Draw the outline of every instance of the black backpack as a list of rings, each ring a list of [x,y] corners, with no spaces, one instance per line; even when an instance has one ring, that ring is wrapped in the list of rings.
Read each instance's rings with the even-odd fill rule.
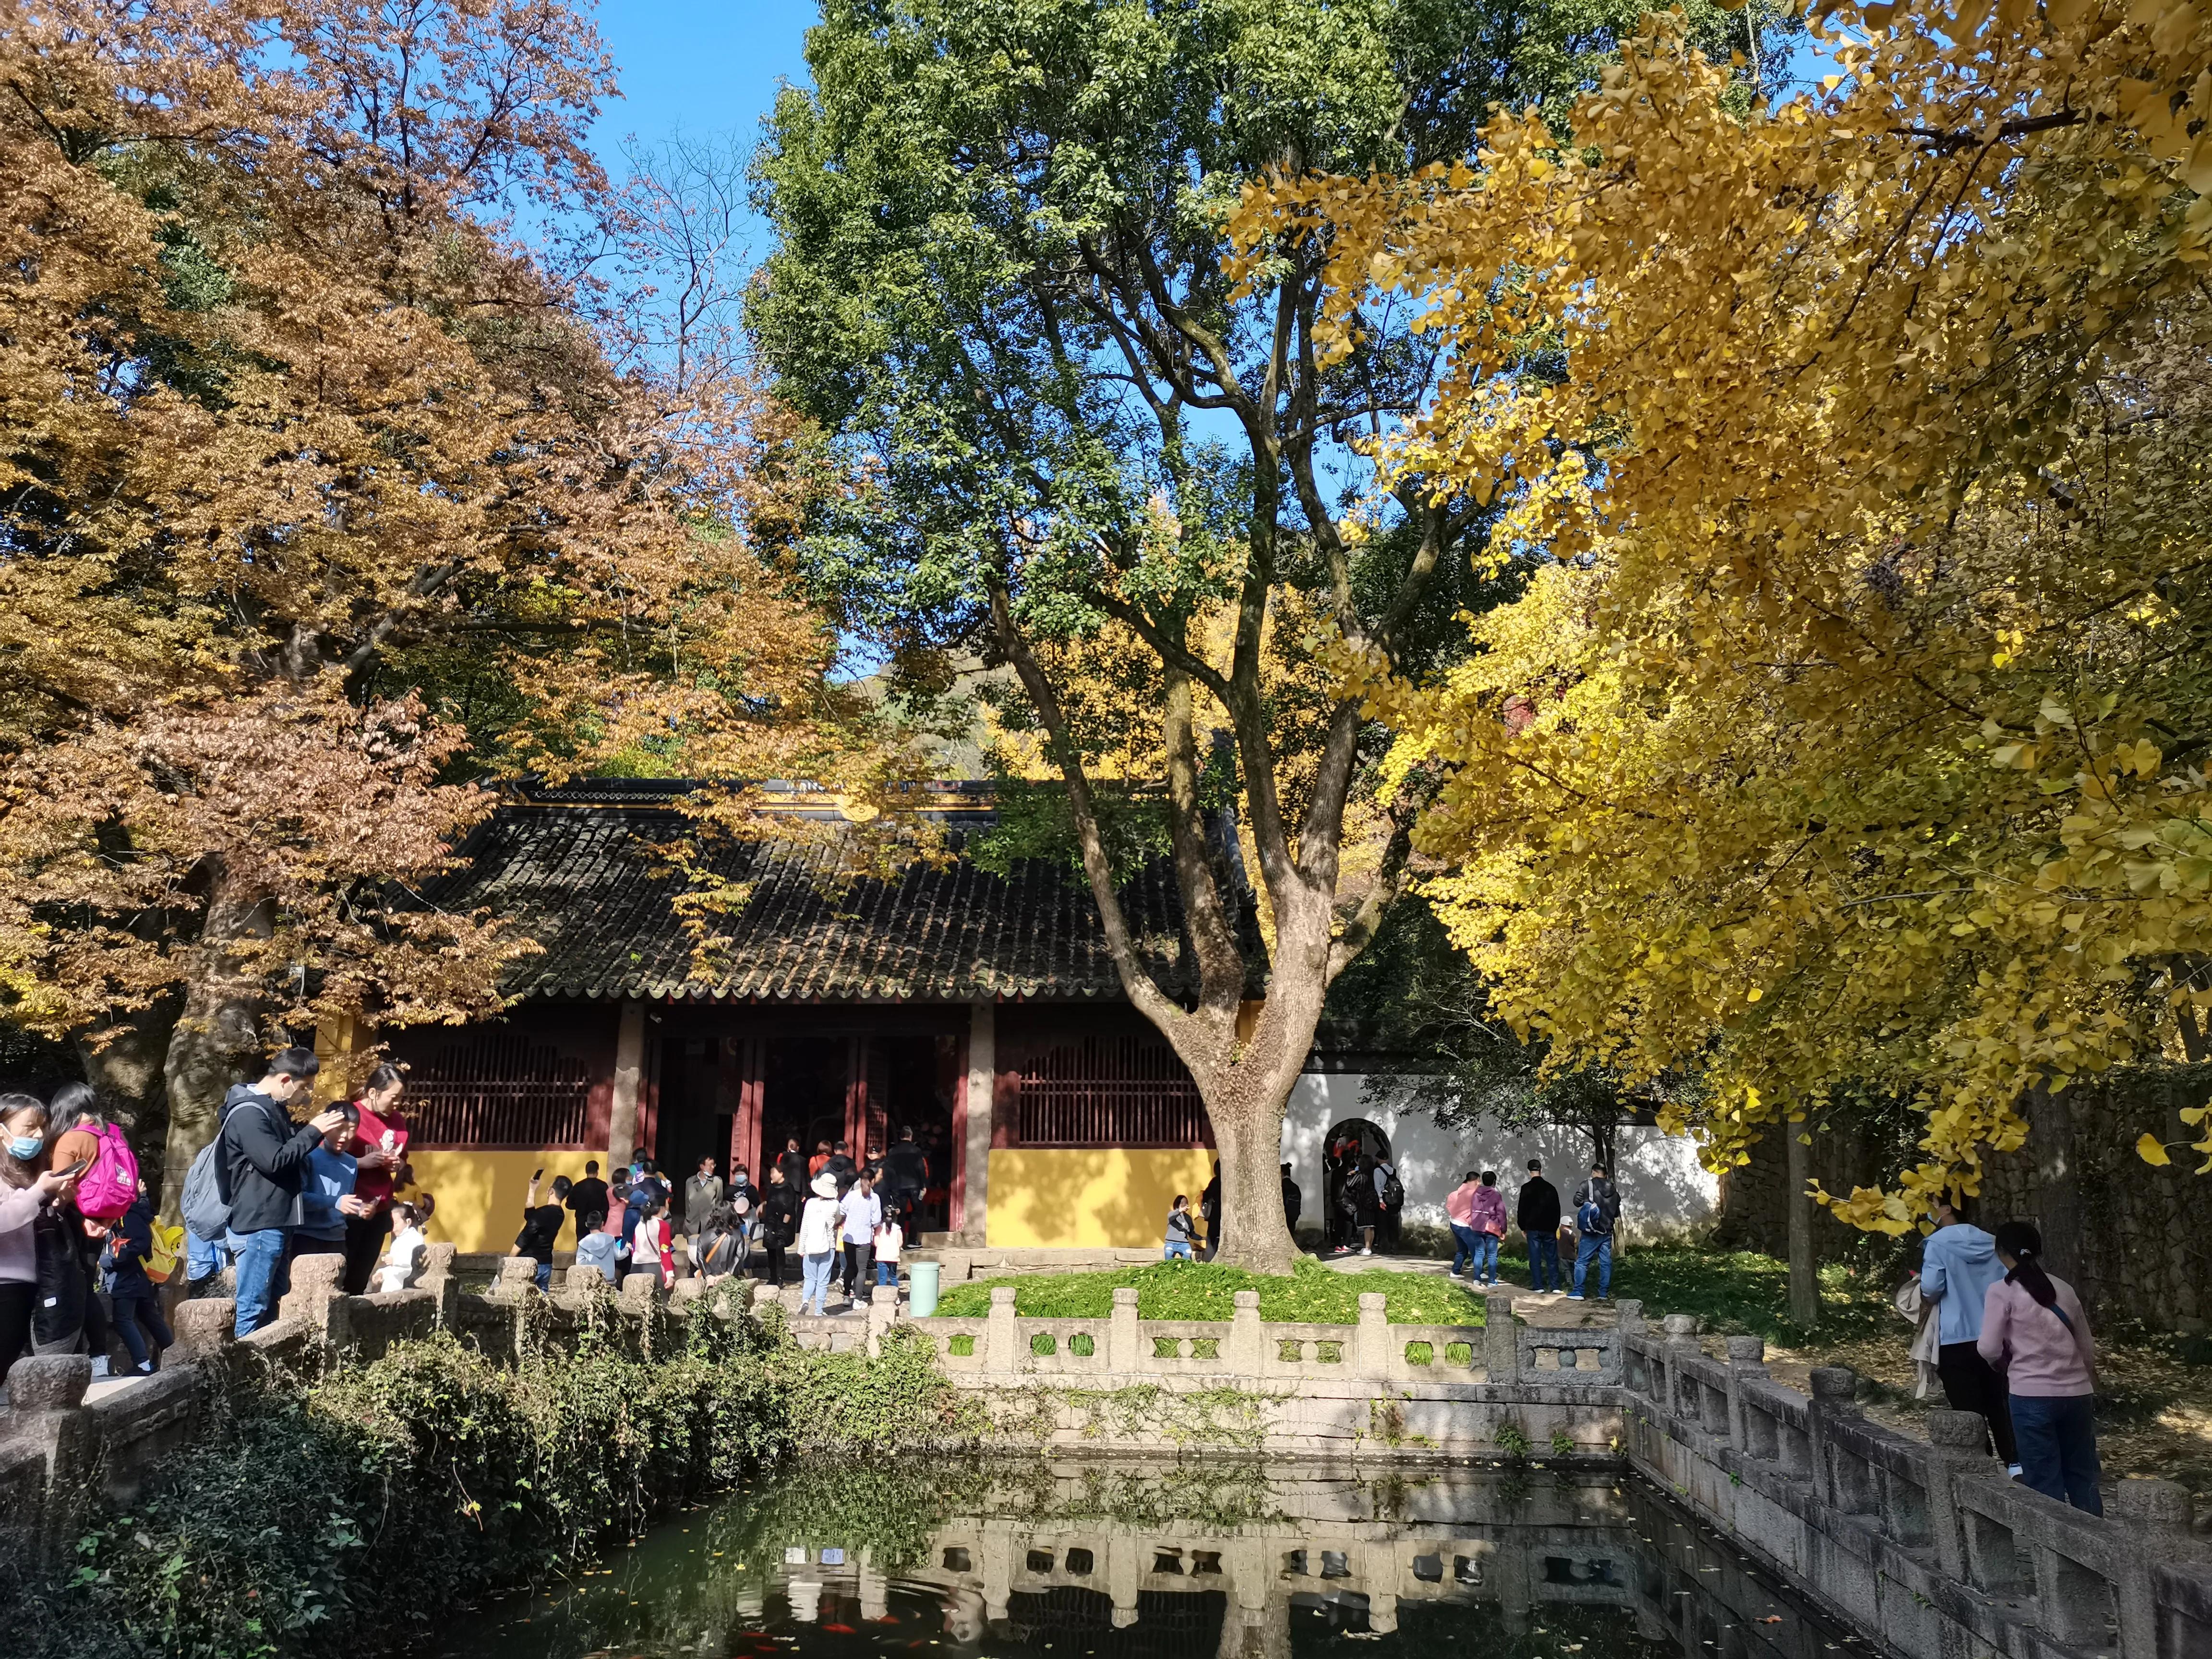
[[[1405,1201],[1405,1191],[1394,1169],[1386,1177],[1382,1194],[1382,1204],[1385,1208],[1395,1210],[1401,1209]]]

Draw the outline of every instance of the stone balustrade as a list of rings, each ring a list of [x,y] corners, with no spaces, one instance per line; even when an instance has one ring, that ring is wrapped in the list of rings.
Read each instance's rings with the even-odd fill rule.
[[[2090,1518],[2008,1481],[1987,1454],[1979,1418],[1938,1410],[1923,1444],[1866,1421],[1848,1370],[1817,1370],[1805,1395],[1769,1376],[1759,1340],[1739,1336],[1709,1355],[1693,1319],[1674,1315],[1649,1328],[1635,1302],[1621,1302],[1616,1328],[1540,1328],[1517,1321],[1504,1294],[1490,1299],[1484,1326],[1389,1324],[1382,1297],[1364,1294],[1351,1324],[1267,1322],[1253,1291],[1237,1294],[1228,1322],[1144,1320],[1128,1288],[1101,1318],[1024,1318],[1010,1287],[996,1287],[984,1316],[909,1321],[895,1290],[882,1288],[855,1314],[785,1321],[805,1347],[877,1350],[902,1323],[927,1338],[945,1375],[986,1407],[988,1445],[1154,1452],[1164,1433],[1184,1444],[1312,1457],[1464,1458],[1506,1452],[1620,1454],[1759,1559],[1909,1659],[1983,1654],[2015,1659],[2212,1659],[2212,1556],[2191,1534],[2188,1494],[2168,1481],[2125,1481],[2109,1518]],[[179,1306],[178,1361],[160,1376],[88,1402],[88,1360],[26,1359],[9,1374],[10,1407],[0,1415],[0,1547],[21,1560],[57,1559],[96,1495],[128,1502],[149,1467],[197,1426],[212,1389],[240,1386],[270,1370],[373,1359],[397,1343],[441,1330],[501,1358],[521,1353],[530,1330],[555,1341],[587,1319],[623,1321],[651,1348],[661,1319],[740,1314],[752,1287],[715,1297],[696,1279],[667,1288],[634,1276],[614,1295],[593,1269],[570,1269],[544,1294],[526,1261],[503,1261],[484,1295],[460,1289],[450,1247],[433,1247],[419,1285],[390,1297],[343,1295],[337,1257],[302,1258],[274,1325],[242,1341],[232,1340],[233,1304],[211,1297]],[[1106,1399],[1146,1401],[1144,1411],[1099,1408]]]
[[[2095,1518],[2009,1480],[1988,1452],[1986,1424],[1977,1413],[1932,1410],[1925,1444],[1866,1421],[1856,1401],[1856,1376],[1845,1368],[1814,1369],[1808,1396],[1770,1378],[1759,1338],[1728,1338],[1725,1359],[1705,1353],[1693,1317],[1670,1315],[1656,1334],[1624,1320],[1626,1448],[1632,1463],[1758,1556],[1909,1659],[1990,1654],[2030,1659],[2212,1659],[2212,1554],[2192,1538],[2188,1492],[2168,1480],[2124,1480],[2108,1516]]]
[[[1361,1293],[1356,1324],[1263,1322],[1257,1291],[1235,1292],[1232,1316],[1228,1322],[1140,1319],[1135,1288],[1116,1288],[1111,1313],[1103,1318],[1025,1318],[1017,1315],[1014,1287],[997,1286],[987,1317],[932,1317],[918,1324],[935,1342],[945,1370],[957,1377],[1018,1378],[1228,1377],[1265,1384],[1309,1382],[1609,1388],[1621,1377],[1619,1333],[1604,1328],[1540,1328],[1517,1322],[1504,1293],[1487,1298],[1485,1326],[1389,1323],[1381,1293]]]

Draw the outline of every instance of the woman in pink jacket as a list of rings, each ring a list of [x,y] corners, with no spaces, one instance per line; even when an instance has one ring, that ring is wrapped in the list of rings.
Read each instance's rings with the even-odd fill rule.
[[[1507,1223],[1504,1194],[1497,1188],[1495,1171],[1482,1171],[1479,1178],[1470,1170],[1461,1186],[1447,1195],[1446,1210],[1459,1249],[1451,1270],[1456,1273],[1461,1258],[1468,1259],[1468,1276],[1472,1283],[1495,1285],[1498,1281],[1498,1252]]]
[[[2008,1273],[1986,1292],[1978,1351],[2005,1379],[2023,1484],[2095,1516],[2102,1514],[2094,1419],[2095,1364],[2090,1324],[2073,1287],[2047,1274],[2039,1261],[2043,1243],[2036,1227],[2016,1220],[1996,1228],[1993,1243]]]

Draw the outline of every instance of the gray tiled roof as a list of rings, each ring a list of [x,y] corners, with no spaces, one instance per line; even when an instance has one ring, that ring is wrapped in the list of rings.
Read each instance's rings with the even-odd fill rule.
[[[554,791],[503,806],[462,847],[463,866],[438,883],[428,896],[444,908],[483,908],[522,923],[546,949],[517,964],[508,987],[513,994],[565,998],[738,1000],[958,1000],[1012,996],[1060,1000],[1121,1000],[1122,994],[1083,876],[1062,862],[1023,860],[1001,878],[957,855],[948,863],[915,862],[889,880],[857,872],[857,837],[837,825],[811,824],[811,836],[731,843],[713,856],[714,876],[752,887],[741,910],[717,919],[715,952],[702,968],[672,902],[686,885],[653,850],[684,833],[686,822],[664,805],[669,789]],[[1182,941],[1182,908],[1170,865],[1163,859],[1124,888],[1124,906],[1149,968],[1172,994],[1194,992],[1195,975]],[[971,805],[956,821],[988,823]]]

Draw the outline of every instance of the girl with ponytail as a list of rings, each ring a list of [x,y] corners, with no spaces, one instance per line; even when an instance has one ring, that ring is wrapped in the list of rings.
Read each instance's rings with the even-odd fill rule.
[[[2004,1376],[2023,1482],[2039,1492],[2094,1514],[2102,1515],[2094,1424],[2094,1353],[2087,1318],[2072,1286],[2050,1274],[2041,1263],[2043,1240],[2033,1224],[2014,1220],[1997,1228],[1994,1243],[2007,1274],[1987,1289],[1979,1352]]]

